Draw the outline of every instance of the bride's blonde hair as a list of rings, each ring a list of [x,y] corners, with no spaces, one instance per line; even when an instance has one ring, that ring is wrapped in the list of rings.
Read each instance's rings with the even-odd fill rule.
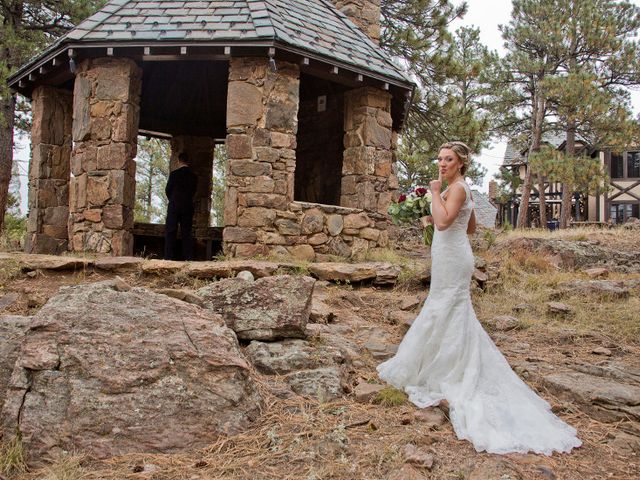
[[[462,166],[460,170],[463,176],[469,167],[471,152],[470,148],[464,143],[459,141],[451,141],[443,144],[439,149],[451,149],[458,157],[462,163]]]

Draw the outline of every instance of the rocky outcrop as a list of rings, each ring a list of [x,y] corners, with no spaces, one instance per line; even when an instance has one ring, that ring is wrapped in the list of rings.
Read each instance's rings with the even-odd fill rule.
[[[267,343],[258,341],[254,341],[246,348],[245,353],[260,372],[267,374],[287,374],[297,370],[312,369],[342,364],[346,361],[340,349],[330,346],[314,346],[310,342],[299,339],[289,339],[281,342]]]
[[[564,282],[559,284],[556,291],[551,294],[551,299],[557,299],[562,298],[568,295],[581,295],[596,296],[603,299],[625,299],[629,297],[631,288],[637,287],[636,282],[631,281],[627,282],[623,281],[603,280],[591,280],[585,281],[577,280],[579,281]]]
[[[227,325],[236,332],[238,338],[245,340],[258,340],[269,341],[286,338],[304,338],[306,327],[310,314],[312,293],[315,280],[309,277],[283,275],[274,277],[268,277],[249,282],[239,279],[227,279],[215,282],[197,291],[198,296],[203,297],[206,307],[221,315]]]
[[[132,452],[172,452],[205,446],[221,434],[234,434],[244,429],[257,417],[262,400],[250,375],[250,366],[241,353],[235,336],[219,316],[208,310],[141,288],[131,288],[122,282],[112,281],[62,288],[34,317],[25,336],[12,376],[2,414],[2,425],[5,432],[19,432],[31,460],[37,462],[62,451],[82,451],[100,458]]]
[[[326,262],[322,263],[316,263],[309,265],[309,270],[311,274],[321,280],[354,283],[370,281],[375,284],[386,285],[395,283],[401,271],[401,267],[387,263],[378,263],[374,262],[366,263],[353,263],[355,264],[341,263]]]
[[[14,366],[16,359],[18,356],[22,341],[31,321],[31,317],[27,317],[9,315],[0,317],[0,411],[5,399],[5,395]]]
[[[496,254],[509,253],[520,250],[539,254],[548,258],[551,262],[559,267],[567,269],[583,269],[606,266],[611,269],[631,272],[640,271],[640,251],[625,251],[618,248],[601,245],[597,240],[585,241],[537,238],[514,238],[496,244],[492,249]]]

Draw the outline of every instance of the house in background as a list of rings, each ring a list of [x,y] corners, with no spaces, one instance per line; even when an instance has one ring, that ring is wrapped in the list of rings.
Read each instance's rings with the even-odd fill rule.
[[[472,189],[472,196],[473,198],[477,224],[487,228],[495,228],[496,224],[497,207],[494,204],[490,199],[488,195],[476,189]]]
[[[576,153],[599,159],[603,167],[611,179],[611,190],[601,195],[588,195],[576,193],[572,201],[572,218],[574,222],[624,223],[631,217],[640,218],[640,147],[630,148],[621,152],[616,152],[609,149],[598,150],[592,149],[584,140],[576,139]],[[508,169],[517,174],[521,180],[524,180],[527,162],[527,147],[521,150],[515,147],[513,143],[509,141],[504,155],[502,169]],[[562,183],[545,181],[544,190],[548,221],[559,220],[562,194]],[[512,225],[516,225],[522,194],[522,186],[518,186],[512,199],[498,205],[499,211],[498,217],[502,219],[501,224],[507,221]],[[535,225],[539,222],[540,196],[538,180],[534,175],[529,204],[529,225]],[[556,134],[552,133],[543,136],[543,142],[559,150],[564,150],[567,136],[563,133]]]

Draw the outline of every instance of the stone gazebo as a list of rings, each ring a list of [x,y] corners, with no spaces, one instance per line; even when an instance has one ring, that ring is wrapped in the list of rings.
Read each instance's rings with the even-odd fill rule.
[[[29,172],[29,215],[26,247],[29,252],[56,253],[66,250],[131,255],[133,251],[133,210],[135,199],[136,142],[138,134],[170,138],[173,156],[184,149],[190,154],[199,177],[194,225],[197,234],[209,228],[213,152],[216,144],[225,142],[228,156],[223,233],[224,252],[234,256],[248,256],[275,251],[309,259],[325,254],[348,256],[388,243],[386,211],[398,185],[394,172],[394,148],[411,99],[413,84],[376,44],[379,31],[380,0],[337,1],[317,0],[212,1],[113,0],[17,72],[9,81],[13,89],[33,99],[32,157]]]

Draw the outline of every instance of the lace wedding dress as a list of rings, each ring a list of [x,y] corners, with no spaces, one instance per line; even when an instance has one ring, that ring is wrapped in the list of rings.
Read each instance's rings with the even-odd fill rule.
[[[473,205],[469,186],[462,180],[467,196],[458,216],[450,227],[442,231],[436,229],[431,248],[432,255],[431,288],[425,304],[401,343],[395,356],[377,367],[380,378],[407,393],[411,402],[422,408],[436,405],[443,400],[448,400],[451,421],[458,438],[471,441],[476,450],[492,453],[532,452],[550,455],[553,451],[566,452],[581,445],[575,430],[553,414],[548,403],[536,395],[511,369],[508,363],[479,323],[472,307],[469,286],[474,267],[474,259],[466,232]]]

